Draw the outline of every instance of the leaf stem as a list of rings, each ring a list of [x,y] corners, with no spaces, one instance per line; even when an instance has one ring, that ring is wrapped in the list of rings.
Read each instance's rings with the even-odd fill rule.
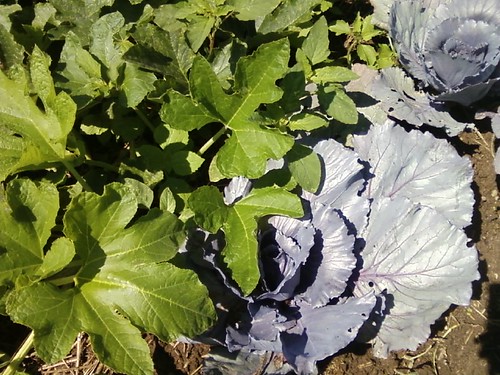
[[[72,163],[67,160],[63,160],[62,162],[67,169],[73,176],[82,186],[84,189],[90,192],[93,192],[93,190],[90,186],[74,167]]]
[[[226,127],[223,127],[212,137],[199,149],[198,154],[200,157],[226,132]]]
[[[151,122],[143,112],[138,108],[134,107],[134,110],[143,123],[153,132],[154,132],[155,128]]]
[[[20,363],[22,362],[32,348],[34,340],[34,331],[31,331],[19,348],[18,348],[16,352],[9,361],[8,365],[2,373],[2,375],[14,375],[18,372]]]
[[[95,166],[104,169],[115,172],[119,172],[119,168],[108,163],[96,160],[88,159],[86,159],[85,162],[86,164]]]
[[[51,280],[50,281],[53,285],[58,286],[60,286],[72,284],[75,282],[75,275],[70,275],[72,276],[61,277],[57,279]]]

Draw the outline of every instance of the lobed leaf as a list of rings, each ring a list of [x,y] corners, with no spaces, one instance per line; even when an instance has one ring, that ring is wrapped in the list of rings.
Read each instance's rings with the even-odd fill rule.
[[[11,80],[0,70],[0,95],[3,99],[0,103],[0,129],[4,132],[4,137],[0,143],[0,181],[4,181],[7,176],[25,169],[38,169],[48,163],[59,162],[63,160],[65,155],[66,138],[72,127],[75,119],[76,106],[69,96],[63,92],[55,95],[52,79],[49,72],[49,60],[36,48],[31,60],[33,86],[40,91],[41,98],[44,103],[45,112],[41,111],[33,100],[25,92],[25,87],[19,83]]]
[[[258,219],[266,215],[285,215],[293,217],[299,217],[303,215],[302,206],[299,197],[281,189],[271,188],[253,189],[247,196],[236,202],[229,210],[227,219],[222,228],[226,236],[226,246],[222,251],[223,259],[231,271],[231,275],[246,296],[257,286],[260,275],[258,264],[258,244],[256,235]]]
[[[51,271],[59,267],[55,266],[47,267],[51,259],[44,260],[44,248],[51,234],[59,207],[59,195],[54,185],[47,183],[36,183],[26,179],[16,179],[9,183],[0,197],[0,224],[2,228],[0,236],[0,284],[8,283],[14,283],[21,274],[31,275],[41,266],[43,270],[50,267]],[[39,273],[43,274],[50,272],[40,270]],[[53,248],[58,247],[54,243]]]
[[[288,69],[289,51],[289,43],[287,38],[261,45],[252,55],[240,59],[236,67],[234,89],[235,93],[231,95],[226,94],[208,61],[201,57],[195,58],[190,75],[191,99],[173,91],[169,95],[169,101],[162,106],[161,115],[163,120],[172,127],[187,130],[198,129],[211,122],[222,122],[226,128],[231,129],[232,134],[216,156],[216,165],[218,172],[227,177],[245,176],[251,178],[258,178],[264,174],[268,158],[279,159],[291,148],[294,142],[291,136],[283,134],[276,129],[267,128],[252,119],[253,114],[262,104],[276,102],[282,97],[282,90],[274,84],[278,79],[282,78]],[[266,64],[269,59],[273,59],[273,64]]]
[[[215,312],[205,288],[200,282],[194,272],[178,268],[167,261],[176,255],[184,236],[182,223],[173,214],[154,208],[143,216],[136,218],[138,205],[136,194],[126,185],[115,183],[106,186],[102,195],[85,192],[78,195],[72,200],[63,218],[64,232],[74,243],[77,256],[82,260],[82,266],[74,278],[74,289],[59,289],[48,283],[37,283],[15,290],[8,295],[7,310],[13,320],[35,329],[35,344],[37,352],[44,360],[51,362],[59,360],[69,351],[77,333],[83,331],[89,334],[94,349],[99,359],[119,372],[139,374],[153,374],[153,366],[148,347],[137,327],[157,335],[165,341],[171,341],[182,335],[193,336],[208,328],[214,318]],[[189,290],[189,293],[179,293],[179,290]]]

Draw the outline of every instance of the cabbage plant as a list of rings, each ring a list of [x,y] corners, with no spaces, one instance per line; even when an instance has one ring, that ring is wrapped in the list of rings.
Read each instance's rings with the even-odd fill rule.
[[[318,141],[303,139],[322,160],[323,178],[319,189],[314,193],[303,191],[301,195],[307,214],[298,219],[281,216],[271,216],[261,222],[258,230],[260,283],[249,295],[243,293],[232,279],[221,250],[224,246],[224,233],[210,234],[201,232],[201,243],[197,243],[193,234],[186,245],[190,253],[203,249],[199,262],[212,270],[215,277],[206,282],[219,310],[219,326],[211,332],[210,337],[230,352],[215,351],[207,361],[205,374],[253,373],[258,368],[267,370],[258,373],[281,374],[291,369],[300,374],[317,373],[316,362],[337,352],[356,339],[372,343],[375,355],[385,358],[392,350],[415,349],[430,336],[430,326],[452,305],[468,305],[472,292],[471,281],[478,279],[477,253],[462,229],[471,223],[473,196],[471,188],[472,170],[470,160],[461,157],[446,141],[415,130],[408,132],[391,122],[371,128],[367,134],[353,137],[353,150],[332,139]],[[233,206],[259,188],[258,183],[245,178],[234,178],[225,189],[225,205]]]
[[[422,86],[430,88],[436,92],[436,99],[442,101],[453,101],[467,106],[483,98],[500,78],[500,3],[496,0],[467,1],[463,0],[399,0],[393,1],[373,0],[374,7],[390,9],[387,25],[398,53],[400,62],[410,75],[419,80]]]

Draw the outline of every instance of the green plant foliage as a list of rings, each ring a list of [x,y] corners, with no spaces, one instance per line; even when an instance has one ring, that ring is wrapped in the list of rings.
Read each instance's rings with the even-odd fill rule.
[[[324,136],[332,122],[343,128],[338,133],[351,133],[349,125],[358,123],[357,110],[343,86],[357,77],[332,49],[332,2],[324,0],[291,1],[273,0],[182,0],[178,1],[50,0],[24,3],[14,0],[0,7],[0,220],[0,312],[34,330],[22,350],[34,344],[37,354],[46,362],[55,362],[66,356],[79,332],[86,332],[100,361],[124,374],[152,374],[154,370],[149,350],[141,335],[149,331],[165,341],[197,336],[214,325],[215,311],[205,286],[201,284],[183,244],[193,225],[224,239],[220,255],[236,285],[247,295],[259,284],[258,234],[267,215],[303,216],[301,191],[317,192],[323,178],[322,159],[300,140],[305,136]],[[252,179],[253,191],[236,202],[227,205],[222,190],[228,179],[243,176]],[[390,62],[390,50],[380,48],[377,62]],[[15,354],[9,367],[14,370],[24,352]]]
[[[287,155],[287,160],[289,164],[289,168],[292,175],[297,182],[303,189],[315,193],[320,184],[322,175],[321,172],[321,162],[317,154],[307,147],[296,143]]]
[[[321,0],[291,0],[287,1],[282,1],[279,7],[278,7],[271,13],[266,16],[258,28],[257,31],[263,34],[282,31],[300,21],[307,21],[311,16],[311,9],[322,2]]]
[[[388,44],[375,42],[374,38],[384,35],[385,31],[376,28],[372,22],[372,14],[363,18],[358,11],[358,13],[354,21],[350,24],[344,20],[338,20],[329,26],[329,30],[333,32],[337,35],[346,35],[345,46],[347,50],[346,59],[349,65],[353,60],[352,54],[355,52],[360,60],[364,62],[369,66],[379,69],[394,66],[397,60],[396,55],[392,48]]]
[[[55,186],[49,183],[38,183],[25,179],[18,179],[9,183],[0,198],[0,222],[3,229],[0,234],[0,247],[5,250],[0,255],[0,284],[6,283],[10,280],[14,280],[23,273],[37,273],[38,268],[42,268],[40,275],[46,275],[58,268],[55,264],[60,261],[64,263],[63,258],[50,260],[55,256],[51,252],[59,253],[58,246],[55,241],[50,251],[44,256],[44,249],[51,234],[51,230],[55,223],[57,213],[59,209],[59,195]],[[49,258],[44,265],[45,258]],[[69,243],[68,248],[72,247]]]
[[[253,114],[262,103],[274,103],[282,97],[282,91],[275,84],[276,80],[284,76],[289,58],[289,45],[286,39],[261,45],[254,54],[239,60],[236,68],[234,89],[235,94],[229,95],[224,92],[216,76],[208,62],[202,58],[195,59],[190,76],[190,87],[192,98],[173,92],[169,96],[170,101],[162,107],[161,115],[163,120],[172,127],[188,131],[198,129],[211,122],[220,122],[231,131],[231,135],[219,152],[217,159],[217,167],[224,177],[245,176],[251,178],[258,178],[264,174],[267,158],[279,159],[293,146],[293,138],[275,129],[266,128],[251,119]],[[266,64],[271,58],[274,64]]]
[[[27,169],[39,169],[48,163],[61,161],[66,157],[65,149],[67,137],[74,123],[76,108],[71,98],[64,91],[56,95],[49,67],[49,59],[40,49],[35,49],[30,60],[30,68],[32,83],[44,106],[44,111],[40,110],[31,97],[25,92],[28,88],[10,79],[0,70],[0,126],[3,135],[0,141],[0,181],[4,181],[8,175]]]
[[[237,202],[229,208],[226,220],[222,228],[226,236],[226,245],[222,252],[224,261],[231,270],[231,275],[246,296],[255,288],[259,279],[259,269],[257,260],[258,254],[258,245],[256,235],[258,218],[267,215],[284,215],[294,217],[299,217],[303,215],[302,207],[298,197],[281,189],[269,188],[255,189],[247,196]]]
[[[309,32],[309,33],[302,45],[302,49],[310,61],[312,65],[315,65],[322,62],[326,60],[330,54],[329,45],[328,29],[327,22],[325,17],[321,17],[313,26]]]
[[[39,356],[49,362],[58,361],[69,351],[78,332],[84,331],[89,334],[100,359],[119,371],[137,374],[150,374],[153,368],[148,347],[137,326],[148,332],[153,332],[166,341],[170,341],[181,335],[192,335],[209,327],[214,315],[214,310],[207,297],[207,291],[192,271],[180,269],[168,262],[176,253],[184,236],[182,223],[172,214],[158,209],[153,209],[133,222],[138,206],[136,194],[122,184],[107,185],[102,196],[92,193],[82,193],[73,199],[64,216],[64,233],[73,245],[81,266],[73,278],[74,288],[60,290],[51,282],[30,283],[10,293],[7,300],[7,311],[13,319],[34,329],[36,350]],[[35,216],[35,224],[44,225],[46,233],[51,223],[44,221],[40,223]],[[180,285],[190,293],[178,293]],[[54,251],[63,251],[60,244],[55,242],[59,246]]]
[[[195,221],[200,227],[212,233],[216,233],[227,220],[228,212],[229,210],[225,203],[221,193],[215,186],[204,186],[199,188],[191,194],[188,200],[189,207],[194,213]]]

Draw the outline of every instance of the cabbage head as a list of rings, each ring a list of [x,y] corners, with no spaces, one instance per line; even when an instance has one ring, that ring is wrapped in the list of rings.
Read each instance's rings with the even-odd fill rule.
[[[495,84],[500,80],[500,0],[397,0],[392,3],[388,21],[389,31],[399,55],[400,62],[406,70],[424,86],[435,90],[437,100],[458,102],[463,105],[469,105],[487,95]]]

